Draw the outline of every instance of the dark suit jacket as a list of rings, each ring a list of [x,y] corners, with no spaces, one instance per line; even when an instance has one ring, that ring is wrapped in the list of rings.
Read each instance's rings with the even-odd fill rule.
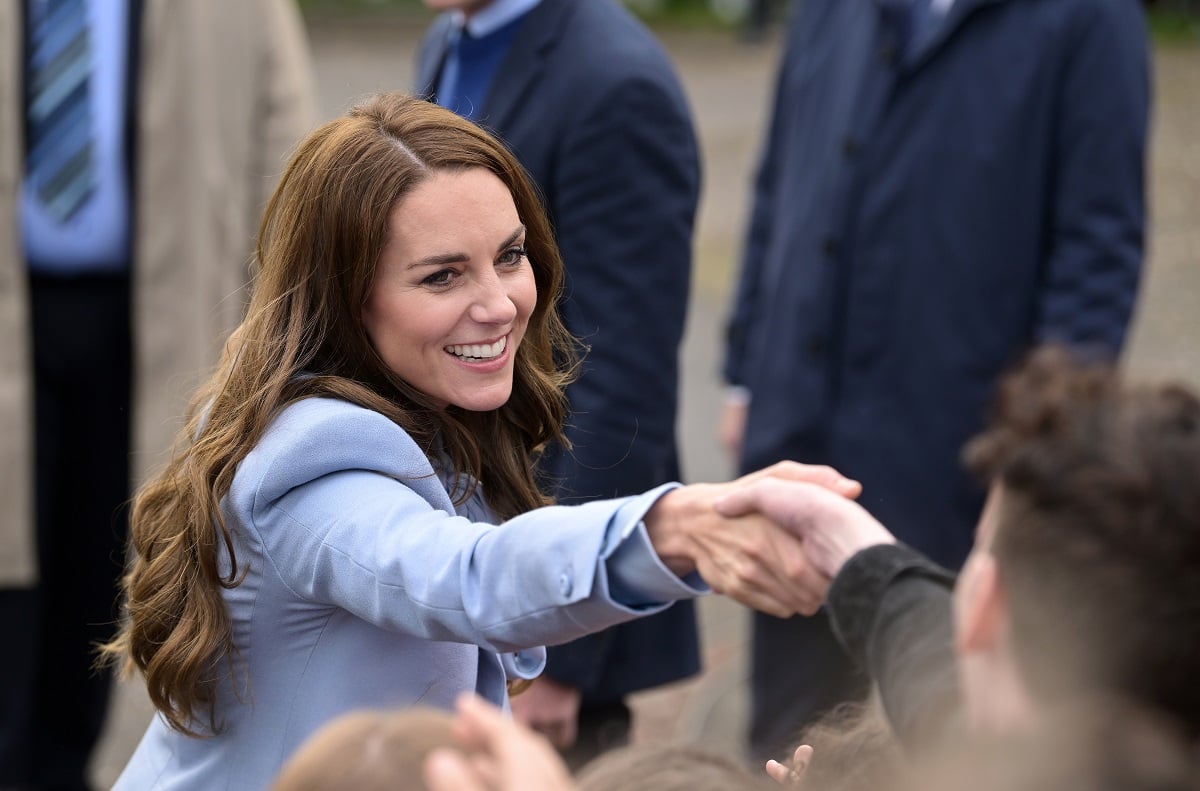
[[[689,110],[670,62],[656,39],[614,0],[543,0],[522,22],[485,98],[477,121],[505,140],[541,188],[566,266],[566,293],[561,309],[569,329],[589,347],[580,379],[568,389],[572,413],[567,430],[573,450],[556,449],[544,461],[540,470],[564,502],[632,494],[679,477],[674,431],[677,405],[678,359],[688,296],[693,224],[699,189],[698,153]],[[583,689],[585,701],[602,702],[695,673],[699,666],[693,608],[685,602],[658,616],[627,624],[550,650],[548,676]],[[434,22],[423,43],[418,61],[418,90],[432,98],[444,55],[451,21],[445,15]]]
[[[962,443],[981,428],[996,378],[1033,344],[1053,340],[1119,352],[1131,315],[1142,262],[1144,167],[1149,97],[1147,40],[1137,0],[956,0],[942,23],[901,50],[893,21],[907,0],[807,0],[796,7],[779,76],[773,116],[759,174],[727,349],[726,377],[753,392],[743,445],[743,467],[752,470],[785,458],[830,464],[864,484],[862,503],[900,538],[947,567],[958,567],[969,550],[984,491],[958,464]]]

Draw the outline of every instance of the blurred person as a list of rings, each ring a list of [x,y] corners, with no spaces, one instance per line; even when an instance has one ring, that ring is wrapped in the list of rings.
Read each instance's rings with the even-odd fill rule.
[[[453,718],[449,712],[437,709],[415,707],[401,711],[354,711],[335,718],[308,738],[288,760],[271,786],[269,791],[340,791],[347,788],[356,791],[427,791],[422,775],[425,758],[433,749],[454,746]]]
[[[489,702],[474,694],[462,694],[455,703],[455,737],[459,747],[435,749],[426,757],[423,776],[429,791],[579,791],[563,760],[544,736],[517,722]]]
[[[655,743],[626,746],[599,756],[581,769],[576,778],[580,791],[769,791],[774,787],[767,776],[760,772],[752,772],[737,760],[712,748],[689,745]]]
[[[992,484],[971,554],[959,578],[898,541],[860,505],[802,485],[758,483],[719,502],[718,509],[730,516],[758,511],[800,533],[810,562],[831,582],[825,604],[842,645],[877,684],[891,725],[904,746],[915,754],[971,734],[1015,731],[1030,727],[1046,709],[1113,697],[1127,700],[1172,723],[1191,741],[1200,735],[1200,688],[1193,677],[1200,660],[1200,486],[1200,397],[1178,384],[1127,385],[1109,365],[1076,365],[1062,349],[1041,349],[1003,383],[991,425],[967,445],[966,458]]]
[[[866,506],[901,539],[950,569],[966,557],[984,494],[957,464],[959,447],[982,426],[987,396],[997,377],[1035,343],[1052,340],[1084,346],[1101,357],[1117,357],[1136,297],[1143,252],[1145,151],[1150,90],[1146,32],[1138,0],[808,0],[794,6],[757,179],[728,335],[724,377],[731,386],[720,435],[744,472],[784,458],[831,465],[864,484]],[[770,757],[803,724],[837,702],[865,695],[866,680],[840,650],[825,618],[782,621],[760,614],[754,617],[749,744],[756,758]]]
[[[426,0],[427,7],[444,12],[427,32],[419,54],[417,88],[429,98],[484,125],[506,142],[541,190],[567,271],[562,311],[567,329],[588,347],[578,378],[567,390],[570,408],[565,443],[551,448],[539,464],[539,475],[564,503],[628,495],[680,477],[676,443],[679,360],[690,280],[692,235],[700,181],[700,167],[691,113],[671,62],[656,38],[616,0]],[[625,624],[548,650],[547,671],[514,704],[515,716],[546,734],[576,768],[598,752],[628,741],[631,723],[627,694],[692,676],[701,665],[692,603],[682,602],[658,616]]]
[[[695,746],[666,744],[633,745],[614,749],[588,763],[572,781],[565,764],[541,736],[508,717],[501,711],[475,695],[462,695],[456,703],[455,733],[459,749],[441,749],[431,752],[425,762],[425,781],[430,791],[695,791],[759,791],[774,787],[766,776],[752,773],[735,760],[716,751]]]
[[[873,696],[866,701],[843,703],[827,712],[818,720],[805,727],[797,738],[799,745],[793,752],[791,760],[786,764],[773,760],[767,761],[766,772],[779,783],[824,791],[856,791],[894,785],[908,767],[877,696]]]
[[[93,671],[94,645],[111,638],[127,523],[125,507],[134,480],[166,450],[189,389],[216,357],[217,342],[240,318],[255,226],[285,154],[314,119],[314,99],[304,31],[290,0],[23,0],[0,3],[0,243],[0,356],[6,376],[0,391],[0,420],[3,426],[0,534],[0,616],[12,633],[0,665],[8,689],[0,698],[0,787],[83,789],[90,755],[103,726],[110,690],[110,674]]]
[[[906,781],[889,785],[896,791],[1056,791],[1200,791],[1200,766],[1195,747],[1168,722],[1126,701],[1104,700],[1081,706],[1071,706],[1047,712],[1027,730],[979,737],[951,752],[941,752],[917,762]]]
[[[130,527],[135,564],[125,580],[126,619],[105,655],[144,675],[156,715],[118,781],[116,789],[262,789],[304,739],[336,716],[363,707],[449,706],[460,692],[474,690],[498,706],[544,667],[544,643],[569,640],[713,590],[780,614],[816,610],[813,574],[795,538],[759,517],[725,521],[711,507],[719,495],[769,474],[823,482],[852,497],[859,487],[828,469],[786,463],[726,485],[657,486],[636,496],[557,507],[537,486],[533,460],[548,442],[561,438],[572,344],[555,309],[564,269],[534,186],[503,144],[466,119],[426,101],[393,93],[371,97],[302,140],[266,209],[257,247],[258,270],[246,319],[231,335],[216,370],[198,392],[169,464],[138,491]]]

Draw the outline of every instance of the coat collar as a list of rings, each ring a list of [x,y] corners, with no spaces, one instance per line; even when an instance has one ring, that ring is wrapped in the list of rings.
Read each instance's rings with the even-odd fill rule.
[[[521,105],[521,101],[544,72],[544,62],[560,39],[562,30],[575,10],[577,0],[542,0],[526,17],[519,27],[507,53],[499,66],[479,120],[489,128],[504,129]],[[423,96],[430,98],[434,96],[437,80],[451,37],[453,22],[447,13],[435,20],[426,36],[417,67],[417,87]]]
[[[927,60],[951,38],[969,17],[984,7],[1009,2],[1009,0],[955,0],[944,18],[924,35],[917,40],[904,58],[905,65],[911,69]]]
[[[544,73],[544,63],[562,37],[562,32],[580,0],[543,0],[532,9],[518,29],[508,51],[500,65],[484,105],[481,121],[490,128],[503,130],[508,128],[513,116],[522,107],[522,100]]]

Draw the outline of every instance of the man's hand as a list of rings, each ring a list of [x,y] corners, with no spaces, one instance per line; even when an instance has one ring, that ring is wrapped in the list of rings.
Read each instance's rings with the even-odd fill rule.
[[[511,698],[510,703],[514,719],[518,722],[541,734],[559,749],[567,749],[575,744],[577,736],[578,715],[581,702],[581,693],[579,689],[561,684],[543,675],[533,681],[525,691]]]
[[[806,558],[817,573],[830,580],[837,576],[845,562],[860,550],[879,544],[895,543],[895,539],[879,522],[857,503],[831,492],[828,488],[796,479],[784,480],[778,477],[766,477],[737,488],[720,497],[715,504],[716,510],[724,516],[732,518],[758,514],[770,520],[801,540]]]
[[[783,462],[726,484],[697,484],[670,491],[653,506],[644,519],[652,543],[665,564],[681,577],[696,570],[714,590],[749,606],[783,618],[795,613],[812,614],[819,608],[830,581],[812,567],[797,536],[747,508],[743,513],[727,519],[716,511],[713,503],[760,481],[777,478],[827,488],[833,497],[856,497],[862,487],[828,467]]]

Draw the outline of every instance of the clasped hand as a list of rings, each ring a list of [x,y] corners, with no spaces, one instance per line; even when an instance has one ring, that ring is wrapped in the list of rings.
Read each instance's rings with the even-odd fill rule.
[[[868,545],[894,542],[888,531],[852,500],[861,493],[861,485],[826,466],[783,462],[724,484],[696,484],[676,489],[663,496],[644,517],[651,542],[667,566],[682,576],[696,570],[713,590],[776,617],[815,613],[823,602],[833,578],[847,558]]]

